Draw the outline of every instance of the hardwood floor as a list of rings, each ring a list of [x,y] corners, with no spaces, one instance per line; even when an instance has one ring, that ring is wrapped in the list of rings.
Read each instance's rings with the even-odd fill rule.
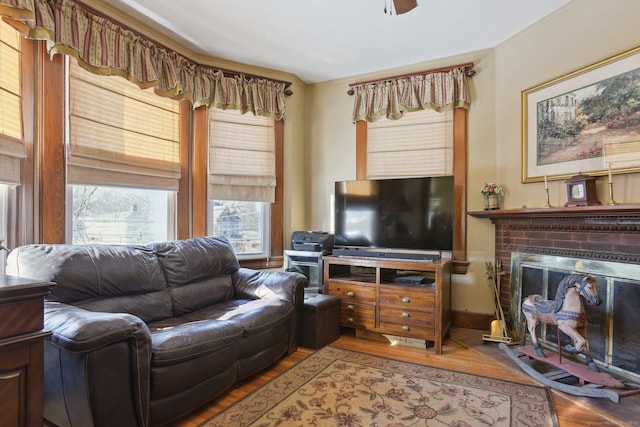
[[[343,333],[339,339],[331,344],[332,346],[410,362],[529,384],[538,384],[535,380],[499,356],[503,352],[491,343],[482,344],[482,331],[462,329],[454,329],[450,338],[444,342],[442,355],[435,355],[432,349],[427,349],[406,345],[390,345],[386,339],[371,335],[363,338],[361,334]],[[629,409],[615,406],[610,409],[599,402],[592,406],[588,400],[574,398],[562,393],[552,390],[552,397],[560,427],[589,426],[640,426],[633,412],[629,415]],[[171,425],[182,427],[192,427],[200,424],[311,354],[314,350],[299,348],[297,352],[283,358],[272,367],[242,382],[210,403],[191,413]],[[627,406],[638,406],[635,401],[630,401]]]

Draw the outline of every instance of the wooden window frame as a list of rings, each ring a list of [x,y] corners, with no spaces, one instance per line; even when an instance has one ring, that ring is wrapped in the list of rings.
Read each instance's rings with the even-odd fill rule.
[[[208,152],[208,111],[206,106],[202,106],[193,111],[193,138],[192,175],[193,179],[192,212],[193,236],[207,236],[207,180],[208,170],[207,166]],[[272,268],[281,268],[284,262],[283,253],[283,212],[284,144],[284,120],[276,120],[274,124],[275,136],[276,177],[275,201],[271,205],[270,240],[270,256],[239,260],[242,267],[261,269]]]
[[[457,108],[454,112],[453,158],[454,196],[456,209],[454,213],[454,236],[452,257],[453,261],[453,273],[466,274],[469,264],[467,258],[466,235],[466,214],[467,208],[466,204],[467,162],[467,109]],[[368,126],[366,121],[356,121],[356,179],[361,180],[366,179],[367,163],[367,134]]]
[[[42,130],[37,141],[39,180],[39,223],[38,242],[51,244],[66,243],[65,223],[66,177],[65,136],[64,129],[66,120],[65,101],[66,80],[64,55],[55,55],[51,59],[43,42],[38,42],[37,79],[37,97],[40,101],[37,111],[38,123]],[[180,141],[181,175],[177,197],[176,234],[177,239],[185,239],[190,237],[189,206],[191,198],[190,172],[191,104],[187,101],[180,101]],[[36,239],[27,237],[20,244],[33,243]],[[34,222],[24,222],[29,225]]]

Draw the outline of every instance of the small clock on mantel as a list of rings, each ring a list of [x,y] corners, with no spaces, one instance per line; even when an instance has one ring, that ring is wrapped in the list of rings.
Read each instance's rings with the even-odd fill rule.
[[[567,201],[564,206],[566,207],[575,206],[584,206],[601,205],[600,201],[597,200],[596,188],[595,184],[596,178],[586,175],[580,174],[574,176],[564,182],[567,184]]]

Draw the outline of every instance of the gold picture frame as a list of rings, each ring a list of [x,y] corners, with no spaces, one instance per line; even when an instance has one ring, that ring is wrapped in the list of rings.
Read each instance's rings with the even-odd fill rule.
[[[552,180],[566,179],[576,174],[587,173],[592,176],[606,175],[610,170],[617,174],[640,171],[640,46],[528,89],[522,92],[522,183],[539,182],[546,178]]]

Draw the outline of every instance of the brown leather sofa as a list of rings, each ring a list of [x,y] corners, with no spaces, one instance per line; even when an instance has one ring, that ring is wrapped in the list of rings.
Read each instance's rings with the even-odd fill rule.
[[[257,271],[241,268],[229,243],[223,239],[206,237],[141,246],[97,245],[30,245],[17,248],[10,253],[7,263],[8,274],[49,281],[57,283],[45,300],[45,329],[53,333],[45,345],[45,419],[59,426],[144,426],[165,424],[219,395],[238,381],[267,367],[296,347],[307,279],[299,273]]]

